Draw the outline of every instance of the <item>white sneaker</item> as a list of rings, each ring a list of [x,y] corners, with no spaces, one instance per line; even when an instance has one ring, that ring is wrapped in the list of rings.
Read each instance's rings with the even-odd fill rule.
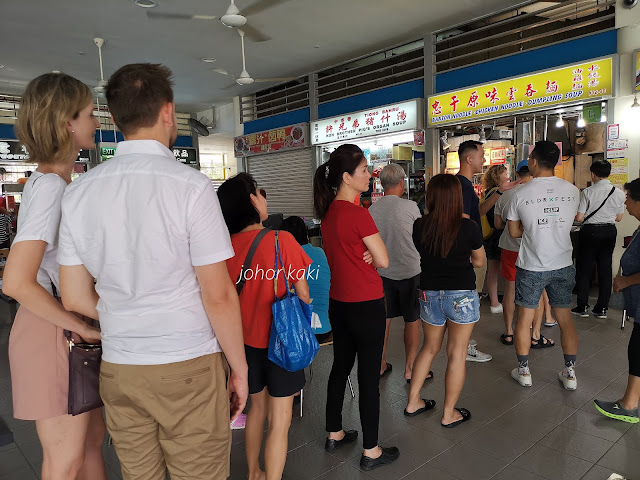
[[[492,360],[492,355],[478,351],[476,347],[477,343],[475,341],[472,343],[470,342],[468,346],[467,356],[466,360],[469,361],[477,362],[481,363],[488,362]]]
[[[511,371],[511,375],[521,386],[528,387],[532,387],[532,379],[530,371],[528,367],[516,367]]]
[[[490,310],[491,314],[499,314],[503,313],[503,308],[502,304],[498,304],[498,306],[494,307],[495,306],[490,306]]]
[[[547,327],[553,327],[558,325],[558,322],[554,320],[551,322],[544,322],[544,326]]]
[[[562,383],[565,389],[570,390],[577,390],[577,381],[575,373],[575,369],[572,367],[566,367],[558,373],[558,378]]]

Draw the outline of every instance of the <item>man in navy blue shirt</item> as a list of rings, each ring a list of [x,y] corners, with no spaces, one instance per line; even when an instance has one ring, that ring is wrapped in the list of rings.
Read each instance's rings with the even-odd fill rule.
[[[472,181],[475,174],[482,172],[482,167],[484,163],[484,151],[482,143],[474,140],[468,140],[460,144],[458,152],[460,163],[460,169],[457,178],[461,181],[463,195],[464,213],[482,229],[479,210],[479,200],[477,195],[474,190]]]
[[[482,172],[482,168],[484,161],[484,151],[482,143],[474,140],[469,140],[461,143],[458,149],[458,153],[460,162],[460,169],[457,177],[462,185],[463,205],[465,215],[475,222],[482,230],[479,209],[479,199],[473,187],[472,181],[474,174]],[[476,347],[477,343],[473,338],[468,345],[467,361],[483,362],[487,362],[493,359],[491,355],[478,351]]]

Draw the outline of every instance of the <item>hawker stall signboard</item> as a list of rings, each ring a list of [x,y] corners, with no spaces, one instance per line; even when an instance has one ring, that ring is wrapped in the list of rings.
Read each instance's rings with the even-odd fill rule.
[[[419,99],[401,103],[378,107],[371,109],[311,122],[311,141],[312,145],[337,142],[383,134],[416,130],[423,128],[423,102]]]
[[[556,105],[603,99],[613,96],[613,71],[614,61],[613,56],[599,59],[481,85],[431,96],[428,100],[428,125],[432,127],[471,122],[479,120],[544,108]]]
[[[308,124],[304,123],[241,136],[234,138],[234,153],[235,157],[242,157],[292,149],[307,147],[309,146],[308,139],[309,135],[308,128]]]
[[[190,147],[174,147],[173,150],[174,155],[179,162],[189,165],[197,165],[197,153],[196,148]]]

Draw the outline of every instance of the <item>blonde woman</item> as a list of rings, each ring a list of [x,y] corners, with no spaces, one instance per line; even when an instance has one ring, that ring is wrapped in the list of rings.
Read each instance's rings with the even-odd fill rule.
[[[491,313],[502,313],[503,309],[498,299],[497,287],[498,283],[498,277],[500,270],[500,263],[501,251],[498,245],[502,230],[496,229],[494,221],[494,208],[493,204],[486,212],[483,208],[483,204],[488,207],[487,201],[491,199],[494,204],[503,192],[498,189],[508,182],[508,175],[507,168],[503,165],[493,165],[485,173],[482,180],[484,189],[481,203],[479,208],[481,215],[486,215],[489,224],[494,230],[491,236],[484,240],[484,244],[488,261],[487,266],[486,283],[489,296]]]
[[[66,329],[90,343],[100,341],[100,332],[63,308],[59,300],[59,266],[56,259],[62,195],[69,182],[79,150],[95,147],[94,137],[98,122],[94,116],[91,93],[88,87],[74,78],[64,74],[45,74],[31,81],[24,94],[16,127],[17,136],[29,151],[31,161],[38,163],[38,167],[25,185],[18,222],[18,232],[8,258],[3,281],[3,292],[17,300],[20,304],[9,338],[9,355],[12,383],[14,418],[34,421],[43,450],[42,480],[92,479],[105,480],[106,476],[101,447],[105,436],[105,428],[101,408],[76,416],[68,415],[68,348],[64,333]]]

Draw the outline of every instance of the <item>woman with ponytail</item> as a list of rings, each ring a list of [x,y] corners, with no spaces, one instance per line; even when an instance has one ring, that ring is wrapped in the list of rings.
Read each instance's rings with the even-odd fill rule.
[[[368,470],[395,461],[400,454],[396,447],[383,448],[378,445],[379,401],[379,366],[381,361],[386,324],[382,281],[375,268],[385,268],[389,265],[386,248],[368,211],[358,205],[359,194],[368,190],[370,175],[362,149],[354,145],[344,144],[331,153],[329,161],[319,167],[314,177],[314,205],[316,214],[322,221],[323,244],[331,272],[329,315],[334,341],[334,360],[328,383],[326,414],[326,428],[329,434],[325,444],[325,451],[332,452],[357,439],[358,431],[343,431],[342,410],[347,378],[358,355],[358,373],[360,416],[363,432],[363,454],[360,460],[361,469]]]

